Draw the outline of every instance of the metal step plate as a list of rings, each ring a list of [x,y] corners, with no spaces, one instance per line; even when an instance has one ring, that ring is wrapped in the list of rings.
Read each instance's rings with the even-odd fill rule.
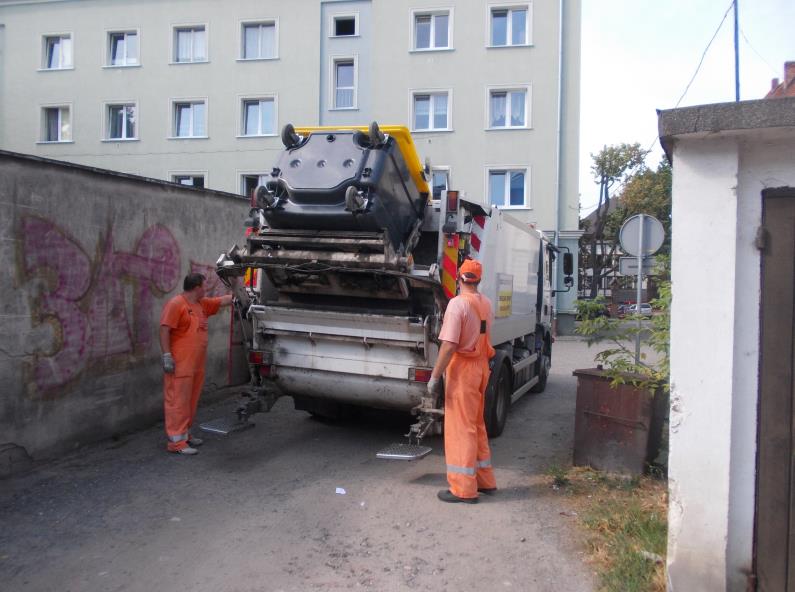
[[[239,432],[249,428],[253,428],[255,424],[249,421],[241,422],[234,414],[233,416],[223,417],[211,420],[200,424],[200,429],[205,432],[226,436],[236,432]]]
[[[393,443],[377,453],[376,457],[382,459],[412,461],[420,459],[425,457],[432,451],[431,447],[426,446],[402,443]]]

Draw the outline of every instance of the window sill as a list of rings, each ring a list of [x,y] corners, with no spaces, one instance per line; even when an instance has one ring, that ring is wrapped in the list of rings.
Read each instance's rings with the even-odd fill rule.
[[[358,106],[353,106],[355,107],[331,107],[330,106],[329,111],[357,111],[359,110]]]
[[[237,135],[236,138],[239,139],[248,139],[267,138],[278,137],[278,134],[274,133],[270,133],[268,134],[260,134],[254,135],[250,134],[244,135]]]
[[[504,210],[530,210],[534,209],[530,206],[524,205],[518,206],[514,205],[508,206],[501,206],[497,205],[496,207],[499,209]],[[489,205],[493,205],[495,204],[491,204]]]
[[[139,68],[143,65],[139,64],[112,65],[105,65],[101,67],[104,69],[109,69],[113,70],[118,69]]]
[[[170,136],[166,138],[169,140],[204,140],[209,139],[209,136]]]
[[[361,36],[361,35],[357,33],[358,34],[352,35],[334,35],[330,34],[328,37],[331,39],[340,39],[353,38],[357,38]]]
[[[44,145],[65,144],[74,144],[74,140],[59,140],[55,141],[37,141],[36,144],[39,145]]]
[[[507,127],[486,127],[484,131],[526,131],[534,129],[529,126],[509,126],[511,127],[505,126]]]
[[[56,68],[38,68],[37,71],[40,72],[53,72],[72,71],[75,69],[73,65],[72,67]]]
[[[451,133],[455,131],[454,128],[440,128],[438,129],[411,129],[410,132],[413,133]]]
[[[417,54],[425,53],[446,52],[450,52],[454,51],[455,47],[445,47],[443,48],[414,48],[408,51],[410,53],[419,53]]]
[[[103,138],[100,142],[107,143],[116,143],[137,142],[141,140],[137,138]]]
[[[186,65],[207,64],[211,62],[208,60],[198,60],[196,61],[186,61],[182,62],[178,61],[171,61],[170,60],[169,65]]]
[[[499,49],[522,48],[529,48],[534,47],[534,43],[526,43],[522,44],[498,45],[486,45],[486,49]]]
[[[249,58],[237,58],[236,61],[239,62],[259,62],[276,61],[280,59],[278,55],[273,57],[269,57]]]

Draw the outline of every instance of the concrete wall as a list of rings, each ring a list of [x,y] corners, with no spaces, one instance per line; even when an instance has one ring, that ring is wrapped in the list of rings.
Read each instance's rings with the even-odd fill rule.
[[[792,130],[764,129],[739,133],[697,134],[677,136],[673,151],[673,207],[671,344],[670,497],[668,560],[671,590],[746,590],[748,574],[752,571],[755,489],[759,346],[760,254],[753,241],[761,220],[761,191],[769,187],[795,186],[795,135]]]
[[[209,191],[198,191],[151,180],[0,152],[0,252],[5,263],[0,274],[0,443],[14,443],[35,457],[45,456],[128,429],[152,423],[162,417],[162,377],[157,330],[160,312],[166,299],[180,292],[184,275],[195,270],[207,274],[212,294],[221,295],[225,290],[213,272],[217,255],[242,238],[247,204],[235,196]],[[229,315],[227,308],[211,320],[206,386],[210,389],[225,385]]]

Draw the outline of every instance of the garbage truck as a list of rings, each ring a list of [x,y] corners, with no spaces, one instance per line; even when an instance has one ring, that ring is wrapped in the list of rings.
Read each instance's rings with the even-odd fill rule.
[[[558,250],[539,230],[465,192],[449,190],[433,201],[427,180],[429,164],[422,165],[407,127],[373,124],[369,126],[296,128],[287,124],[281,135],[284,146],[266,182],[254,191],[245,244],[223,253],[217,261],[217,274],[235,293],[231,346],[244,352],[249,378],[234,416],[208,421],[201,428],[224,435],[251,426],[251,415],[269,410],[280,397],[292,397],[296,409],[331,418],[354,406],[413,412],[406,440],[377,453],[381,458],[416,459],[431,451],[421,440],[443,430],[443,395],[434,400],[425,392],[439,349],[438,337],[447,303],[456,295],[456,270],[465,257],[481,260],[485,272],[479,288],[495,305],[491,336],[495,352],[483,412],[489,437],[498,437],[504,428],[510,405],[527,392],[543,392],[552,362],[553,271]],[[567,286],[571,284],[572,255],[563,253]]]

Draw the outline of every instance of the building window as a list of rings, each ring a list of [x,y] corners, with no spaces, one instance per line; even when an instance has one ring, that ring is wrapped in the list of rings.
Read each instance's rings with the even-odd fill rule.
[[[524,89],[493,89],[489,91],[489,115],[488,128],[528,128],[528,89]]]
[[[199,26],[181,27],[174,28],[174,62],[179,63],[187,63],[206,62],[208,58],[206,29],[204,25]]]
[[[71,117],[71,110],[69,106],[53,106],[43,108],[42,113],[42,128],[41,141],[46,142],[72,142]]]
[[[500,207],[511,207],[524,208],[529,207],[527,198],[526,169],[493,169],[488,171],[488,186],[489,202],[493,205]]]
[[[333,63],[334,87],[333,109],[352,109],[356,108],[356,65],[354,59],[347,58],[343,59],[335,59]]]
[[[253,193],[257,187],[266,183],[269,178],[267,174],[241,174],[241,194],[247,198],[251,198]]]
[[[451,25],[450,10],[445,11],[416,13],[413,14],[414,50],[420,50],[449,49],[451,46]]]
[[[413,93],[413,131],[431,131],[446,130],[450,129],[449,120],[449,91],[429,93],[417,92]]]
[[[334,15],[332,19],[332,37],[342,37],[359,36],[357,15]]]
[[[269,59],[273,59],[277,57],[277,46],[276,25],[275,21],[267,21],[269,22],[247,23],[242,24],[242,36],[241,59],[248,60]]]
[[[174,102],[174,121],[173,136],[180,138],[207,137],[206,126],[206,105],[204,101],[193,101],[189,102]]]
[[[205,176],[200,174],[174,174],[172,177],[172,182],[177,183],[181,185],[199,188],[205,188]]]
[[[490,21],[490,46],[520,46],[529,44],[530,15],[529,4],[517,7],[491,8]]]
[[[63,35],[45,36],[43,39],[43,47],[42,68],[50,70],[65,69],[71,69],[73,66],[73,50],[72,37],[68,34]]]
[[[242,109],[241,136],[263,136],[275,134],[276,123],[275,118],[275,107],[273,98],[261,98],[257,99],[244,99],[242,102]]]
[[[108,48],[108,66],[134,66],[139,64],[139,39],[136,31],[126,31],[124,32],[113,32],[109,33],[108,38],[109,43]]]
[[[434,168],[431,175],[432,199],[435,200],[440,200],[442,196],[442,192],[449,190],[449,169],[438,168]]]
[[[135,104],[113,104],[107,106],[107,139],[112,140],[124,140],[137,139],[137,110]]]

